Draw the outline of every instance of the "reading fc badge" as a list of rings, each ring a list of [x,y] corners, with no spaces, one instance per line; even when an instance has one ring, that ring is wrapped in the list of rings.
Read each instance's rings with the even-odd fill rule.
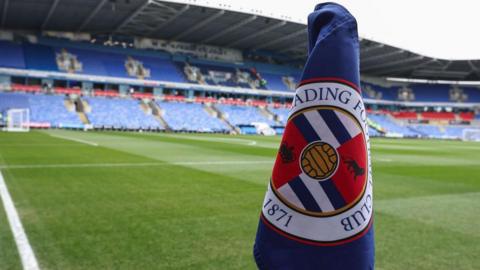
[[[279,233],[298,241],[321,245],[329,245],[348,241],[362,234],[369,226],[372,214],[372,195],[368,133],[363,102],[357,91],[348,85],[336,82],[318,82],[301,86],[297,91],[293,108],[286,127],[282,145],[289,145],[292,152],[290,159],[297,162],[285,162],[284,153],[279,153],[274,168],[269,189],[265,199],[261,219]]]

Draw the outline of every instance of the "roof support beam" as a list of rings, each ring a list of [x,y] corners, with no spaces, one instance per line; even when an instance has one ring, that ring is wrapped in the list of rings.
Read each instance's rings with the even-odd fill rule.
[[[216,19],[225,14],[225,10],[221,10],[216,13],[208,18],[196,24],[187,30],[183,32],[178,34],[171,38],[171,39],[176,40],[181,38],[197,30],[206,25],[212,21],[216,20]]]
[[[225,35],[226,34],[231,32],[253,21],[257,19],[257,17],[255,14],[247,19],[240,22],[236,24],[234,24],[211,36],[199,42],[202,43],[207,43],[211,41],[215,40]]]
[[[435,59],[430,59],[430,60],[420,64],[416,65],[414,66],[416,67],[408,66],[397,66],[387,69],[382,70],[379,72],[374,75],[386,75],[397,72],[407,70],[411,70],[415,68],[419,68],[425,66],[429,64],[438,61]],[[362,70],[361,70],[362,72],[364,71]]]
[[[117,32],[119,30],[126,25],[134,18],[153,1],[151,0],[147,0],[141,5],[133,12],[120,23],[112,32],[113,33]]]
[[[447,70],[452,63],[452,62],[450,59],[442,68],[442,70]]]
[[[377,49],[383,48],[386,45],[382,44],[375,44],[377,45],[370,46],[360,50],[361,53],[365,53],[376,50]]]
[[[165,21],[160,24],[161,25],[156,26],[153,30],[149,32],[149,35],[153,34],[157,32],[170,23],[187,11],[190,7],[190,5],[186,5],[181,9],[177,11],[175,15],[172,16]]]
[[[476,75],[478,77],[479,73],[480,75],[480,69],[471,61],[473,60],[468,60],[467,62],[471,69],[471,70],[467,76],[469,76],[471,74]]]
[[[476,71],[476,72],[480,71],[480,69],[471,61],[473,60],[468,60],[467,62],[471,68],[473,70],[471,71]]]
[[[9,0],[5,0],[4,3],[2,13],[1,26],[2,28],[5,24],[8,12]]]
[[[101,0],[94,9],[89,15],[82,23],[77,29],[77,32],[79,32],[83,30],[97,14],[105,4],[108,0]]]
[[[54,0],[49,10],[47,15],[44,20],[41,26],[41,29],[44,30],[47,26],[59,2],[59,0]]]
[[[368,57],[360,58],[360,59],[362,63],[369,62],[380,59],[384,59],[395,55],[404,53],[404,51],[402,50],[397,50],[389,53],[376,55],[375,55]]]
[[[439,76],[457,79],[462,79],[469,75],[470,73],[471,72],[459,71],[441,71],[435,70],[424,69],[420,70],[414,70],[412,74],[412,75],[417,76],[423,76],[421,77],[427,76],[436,78]]]
[[[256,47],[255,48],[255,49],[259,49],[268,47],[272,45],[277,44],[281,42],[285,41],[297,36],[305,34],[307,32],[307,28],[304,28],[304,29],[282,36],[278,38],[262,44]]]
[[[279,51],[281,53],[287,52],[297,48],[299,48],[303,46],[306,46],[308,44],[308,40],[305,41],[300,43],[296,43],[291,46],[289,46]]]
[[[396,66],[397,65],[411,62],[419,60],[424,58],[424,56],[422,56],[416,55],[416,56],[399,60],[395,61],[378,64],[377,65],[367,66],[364,70],[364,71],[368,71],[380,69],[386,67]]]
[[[281,21],[281,22],[274,24],[270,26],[259,31],[253,32],[252,34],[245,36],[242,38],[232,42],[226,45],[228,47],[232,47],[241,43],[245,41],[249,40],[258,36],[263,35],[263,34],[281,27],[285,25],[286,23],[286,21]]]

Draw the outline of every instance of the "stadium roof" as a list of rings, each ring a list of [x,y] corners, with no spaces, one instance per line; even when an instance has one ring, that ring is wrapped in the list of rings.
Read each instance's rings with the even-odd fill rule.
[[[138,36],[212,45],[247,50],[264,50],[286,55],[293,59],[305,59],[307,49],[307,37],[305,24],[286,19],[274,18],[229,10],[227,6],[215,8],[156,0],[0,0],[1,13],[0,28],[5,29],[35,31],[45,30],[83,32],[95,34]],[[373,76],[402,77],[441,80],[480,80],[480,60],[445,60],[428,57],[366,39],[361,39],[361,70],[363,74]]]

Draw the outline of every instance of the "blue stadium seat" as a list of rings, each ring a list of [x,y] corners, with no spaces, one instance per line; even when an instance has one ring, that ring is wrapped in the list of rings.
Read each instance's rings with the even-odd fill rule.
[[[442,138],[444,134],[441,131],[438,126],[432,125],[410,125],[409,127],[424,137],[435,138]]]
[[[23,51],[26,67],[26,68],[35,70],[50,71],[58,71],[58,67],[57,67],[54,49],[51,47],[42,45],[25,43],[23,45]]]
[[[135,129],[133,130],[141,129],[162,129],[161,124],[157,121],[153,115],[147,115],[141,108],[137,100],[129,99],[113,98],[91,97],[85,99],[91,107],[91,112],[87,114],[89,120],[95,128]]]
[[[16,108],[26,108],[30,109],[30,122],[35,123],[48,123],[51,127],[60,128],[79,128],[83,127],[83,124],[76,113],[68,111],[64,104],[65,96],[38,94],[6,93],[0,93],[0,112]]]
[[[190,131],[213,132],[225,132],[229,130],[229,127],[221,120],[207,113],[204,109],[202,104],[194,103],[183,103],[161,102],[157,102],[159,107],[164,110],[163,118],[172,129],[176,131]]]
[[[449,102],[450,100],[449,92],[450,88],[450,85],[443,85],[439,84],[435,85],[423,84],[413,84],[409,86],[414,91],[415,97],[415,101],[432,102]]]
[[[368,86],[372,88],[376,93],[381,93],[381,99],[384,100],[397,100],[398,92],[398,88],[390,87],[385,87],[374,84],[362,82],[362,88],[366,88]],[[370,98],[375,99],[375,97],[374,96],[370,96],[368,92],[366,91],[362,91],[362,95],[367,98]]]
[[[270,111],[278,117],[280,123],[285,126],[287,122],[290,110],[285,108],[269,108]]]
[[[262,78],[266,80],[267,82],[267,88],[270,90],[283,91],[292,92],[292,90],[288,89],[284,82],[283,84],[282,77],[286,75],[283,75],[273,74],[262,72],[261,74]]]
[[[150,78],[147,79],[166,81],[175,82],[186,82],[182,72],[178,68],[171,60],[152,57],[142,56],[134,56],[135,59],[143,63],[144,67],[150,70]]]
[[[468,98],[467,102],[474,102],[479,103],[480,101],[480,90],[479,88],[469,87],[462,87],[463,90],[466,95],[467,93]]]
[[[0,57],[0,66],[4,67],[15,68],[23,69],[26,68],[24,54],[23,50],[21,45],[12,42],[4,41],[0,41],[0,50],[2,53],[2,57]]]
[[[62,128],[80,128],[84,126],[76,112],[72,112],[68,111],[64,104],[65,96],[49,95],[39,94],[41,95],[25,94],[28,98],[30,106],[30,121],[38,123],[50,123],[51,127]]]
[[[9,109],[20,109],[29,108],[28,98],[27,95],[23,94],[15,93],[4,93],[0,92],[0,112],[3,112],[8,110]]]
[[[411,137],[412,136],[417,136],[420,134],[414,130],[408,128],[408,126],[402,126],[398,124],[387,116],[386,115],[376,114],[369,114],[368,117],[374,122],[378,124],[385,130],[389,133],[398,134]]]
[[[465,128],[465,127],[452,126],[448,126],[446,127],[445,128],[445,136],[449,137],[450,138],[461,139],[463,136],[463,132]]]
[[[219,104],[215,106],[222,111],[227,118],[230,123],[237,126],[242,125],[251,125],[255,122],[261,122],[266,123],[272,126],[276,125],[275,121],[269,119],[260,113],[259,109],[256,107]]]

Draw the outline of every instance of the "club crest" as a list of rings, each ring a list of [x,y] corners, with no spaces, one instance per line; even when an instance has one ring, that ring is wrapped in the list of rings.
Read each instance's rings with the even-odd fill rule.
[[[281,232],[297,239],[310,241],[316,243],[333,243],[351,238],[365,230],[372,217],[371,178],[369,156],[369,146],[367,125],[363,120],[364,109],[360,94],[346,84],[330,83],[316,83],[297,88],[297,102],[288,121],[271,178],[270,188],[267,193],[263,215],[263,219]],[[279,210],[286,212],[285,217],[277,217],[268,205],[277,205]],[[329,226],[324,231],[332,232],[331,226],[336,224],[337,232],[322,236],[322,227]],[[311,224],[312,231],[305,230],[305,224]],[[291,152],[290,149],[299,149]],[[285,162],[295,160],[298,162]]]

